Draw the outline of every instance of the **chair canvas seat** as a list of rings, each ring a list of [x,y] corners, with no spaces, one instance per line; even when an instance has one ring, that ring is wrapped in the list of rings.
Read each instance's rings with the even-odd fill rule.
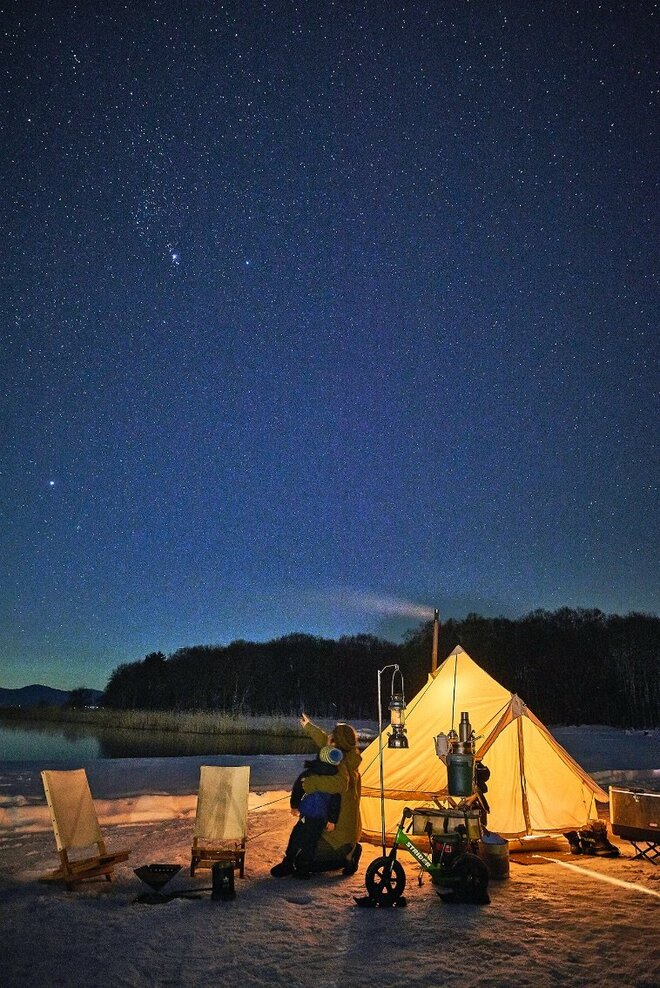
[[[240,877],[244,877],[244,867],[247,833],[248,801],[250,767],[246,766],[224,767],[202,765],[200,769],[200,780],[192,847],[190,872],[193,877],[197,868],[211,868],[214,863],[220,861],[230,861],[234,869],[239,869]]]
[[[65,771],[42,771],[41,775],[61,865],[38,880],[42,882],[64,882],[68,890],[84,880],[102,877],[111,882],[113,869],[117,863],[127,860],[130,852],[123,849],[109,853],[102,835],[85,770],[80,769]],[[87,852],[86,856],[78,857],[72,855],[72,851]],[[90,856],[89,850],[96,847],[96,853]]]

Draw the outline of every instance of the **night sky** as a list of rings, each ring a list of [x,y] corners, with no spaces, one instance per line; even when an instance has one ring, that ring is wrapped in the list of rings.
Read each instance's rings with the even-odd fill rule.
[[[2,499],[0,685],[104,686],[115,665],[190,644],[261,640],[296,631],[325,635],[401,632],[397,601],[440,608],[441,618],[573,607],[657,612],[657,220],[657,4],[650,2],[382,2],[147,0],[131,3],[16,0],[4,21],[2,128]],[[423,609],[403,622],[417,627]]]

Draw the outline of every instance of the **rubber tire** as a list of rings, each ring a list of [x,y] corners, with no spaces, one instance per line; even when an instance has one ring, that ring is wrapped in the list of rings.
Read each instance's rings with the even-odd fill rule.
[[[373,861],[368,867],[365,874],[365,884],[370,898],[379,906],[390,906],[401,897],[405,888],[406,880],[405,872],[402,866],[398,861],[387,856],[381,856]]]
[[[452,887],[463,896],[477,900],[486,892],[489,880],[489,873],[486,865],[478,856],[470,852],[466,852],[457,859],[452,866],[448,876]]]

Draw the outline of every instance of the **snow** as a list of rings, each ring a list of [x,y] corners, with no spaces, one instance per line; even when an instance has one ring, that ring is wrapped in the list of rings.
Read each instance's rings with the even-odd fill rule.
[[[211,984],[313,986],[320,988],[401,984],[407,986],[571,985],[656,986],[660,980],[660,867],[634,859],[632,846],[615,838],[621,858],[571,857],[560,839],[533,854],[511,855],[510,879],[490,883],[490,906],[451,905],[441,902],[427,877],[420,887],[413,859],[401,854],[407,877],[407,909],[381,910],[357,909],[353,896],[364,896],[364,870],[381,849],[365,844],[359,871],[348,879],[334,872],[304,880],[270,878],[269,868],[280,859],[292,821],[288,808],[288,789],[301,763],[301,756],[223,758],[126,759],[90,762],[86,767],[108,847],[131,847],[131,860],[117,867],[114,881],[84,884],[73,892],[35,881],[57,864],[54,841],[38,774],[43,764],[0,762],[0,983],[4,986],[191,986]],[[202,870],[191,880],[188,870],[198,771],[200,763],[252,765],[246,879],[236,878],[237,896],[233,902],[214,903],[209,896],[210,873]],[[627,782],[660,789],[659,732],[617,732],[610,728],[557,728],[554,733],[580,763],[602,778],[625,774]],[[178,863],[183,868],[165,891],[196,889],[199,897],[150,906],[135,901],[145,888],[132,869],[153,862]]]

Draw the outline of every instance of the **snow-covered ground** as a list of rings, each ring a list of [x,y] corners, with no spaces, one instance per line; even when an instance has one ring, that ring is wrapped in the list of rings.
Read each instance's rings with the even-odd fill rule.
[[[130,847],[131,860],[117,868],[114,883],[90,883],[73,892],[36,883],[38,876],[56,865],[55,846],[38,775],[43,764],[0,762],[0,983],[4,986],[190,986],[214,984],[313,986],[321,988],[395,984],[432,986],[535,985],[656,986],[660,981],[660,867],[634,859],[631,845],[614,839],[621,849],[620,859],[569,856],[562,842],[552,842],[536,856],[511,857],[510,879],[491,883],[489,906],[447,905],[438,898],[428,879],[419,887],[414,860],[402,854],[407,876],[407,909],[367,910],[355,907],[354,897],[364,895],[364,870],[380,849],[365,844],[359,873],[347,879],[334,872],[307,880],[271,879],[269,869],[281,856],[292,821],[288,808],[288,788],[302,762],[301,756],[216,757],[93,761],[85,765],[108,845]],[[226,904],[210,901],[208,871],[189,878],[190,849],[199,763],[251,764],[249,835],[245,880],[237,879],[237,899]],[[660,789],[660,733],[579,727],[553,730],[563,746],[600,780]],[[147,906],[134,900],[144,889],[132,869],[153,862],[177,863],[184,867],[166,891],[197,889],[200,897]]]

